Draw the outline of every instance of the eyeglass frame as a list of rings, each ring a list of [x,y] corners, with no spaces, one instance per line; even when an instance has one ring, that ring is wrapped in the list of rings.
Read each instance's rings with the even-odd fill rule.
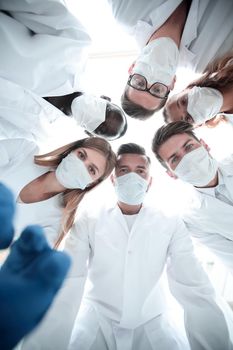
[[[136,90],[141,91],[145,91],[149,93],[154,97],[156,97],[162,99],[167,99],[170,93],[170,91],[166,85],[162,83],[158,82],[153,83],[150,87],[151,88],[148,88],[148,84],[147,80],[143,75],[136,73],[135,73],[131,75],[130,74],[127,82],[127,85],[135,89]],[[144,89],[140,89],[135,87],[130,84],[133,76],[135,75],[138,75],[144,78],[146,83],[146,88]],[[167,92],[165,96],[166,97],[161,97],[151,93],[150,90],[155,84],[160,84],[166,87],[168,91]]]

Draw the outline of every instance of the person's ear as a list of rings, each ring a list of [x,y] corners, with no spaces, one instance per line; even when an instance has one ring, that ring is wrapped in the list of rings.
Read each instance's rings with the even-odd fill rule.
[[[177,179],[179,178],[170,170],[168,169],[167,168],[166,172],[170,177],[176,180]]]
[[[135,66],[135,62],[137,61],[134,61],[131,65],[128,70],[128,74],[131,75],[134,67]]]
[[[176,74],[173,79],[171,84],[170,85],[169,89],[172,90],[173,90],[176,82]]]
[[[115,186],[115,178],[114,174],[111,174],[110,177],[111,183],[112,181],[113,186]]]
[[[203,147],[209,152],[210,152],[210,148],[205,142],[203,139],[200,139],[200,142]]]

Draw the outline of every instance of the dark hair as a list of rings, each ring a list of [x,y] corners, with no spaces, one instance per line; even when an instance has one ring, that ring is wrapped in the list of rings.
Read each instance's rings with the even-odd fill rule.
[[[156,157],[163,166],[167,168],[167,167],[163,159],[160,157],[159,152],[161,146],[169,139],[174,135],[186,133],[198,141],[200,141],[199,140],[194,133],[194,129],[193,125],[187,122],[183,121],[175,121],[177,122],[172,122],[168,124],[164,125],[157,130],[153,138],[152,143],[152,150]]]
[[[127,127],[127,120],[125,115],[121,108],[114,104],[109,102],[108,104],[107,102],[105,121],[98,126],[93,132],[93,134],[104,137],[105,138],[111,140],[117,139],[121,137],[126,133]]]
[[[145,120],[151,117],[154,113],[158,111],[165,105],[167,98],[163,99],[161,99],[161,101],[160,105],[156,108],[152,110],[147,109],[133,102],[129,99],[127,95],[128,87],[126,87],[121,97],[121,104],[123,109],[130,117],[141,120]]]
[[[149,157],[147,155],[145,149],[141,146],[135,143],[126,143],[128,144],[124,144],[120,145],[116,153],[117,157],[123,154],[136,154],[146,156],[147,159],[149,164],[151,163],[151,161]]]
[[[186,88],[191,88],[195,86],[204,87],[209,87],[217,89],[220,89],[224,87],[233,87],[233,51],[228,53],[221,57],[218,57],[209,63],[204,70],[201,76],[189,84]]]
[[[71,105],[74,99],[84,94],[81,92],[73,92],[73,93],[65,95],[60,96],[42,97],[46,100],[51,104],[62,111],[65,115],[70,116],[72,116]]]

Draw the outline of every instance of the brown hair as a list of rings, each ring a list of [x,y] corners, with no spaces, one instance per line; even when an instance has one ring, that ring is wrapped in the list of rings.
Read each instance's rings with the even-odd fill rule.
[[[121,104],[123,109],[130,117],[141,120],[145,120],[151,117],[154,113],[158,111],[165,105],[167,98],[161,99],[161,101],[160,105],[156,108],[152,110],[147,109],[133,102],[128,98],[127,93],[128,87],[126,87],[121,97]]]
[[[145,150],[144,147],[141,146],[135,143],[126,143],[128,144],[124,144],[120,145],[116,153],[117,157],[124,154],[136,154],[145,156],[147,159],[149,165],[151,162],[150,158],[147,155]]]
[[[56,248],[57,248],[72,226],[74,222],[76,212],[79,204],[83,198],[85,194],[94,188],[111,174],[116,162],[116,158],[115,154],[112,150],[109,142],[102,138],[98,137],[89,137],[71,143],[61,147],[53,151],[46,154],[34,156],[34,160],[35,164],[43,166],[48,166],[57,167],[64,157],[65,157],[72,151],[80,147],[83,147],[93,149],[103,154],[106,159],[106,165],[104,173],[99,179],[87,187],[83,190],[79,189],[66,189],[63,193],[63,204],[64,208],[62,222],[61,233],[58,238],[54,246]]]
[[[194,133],[194,129],[193,125],[187,122],[183,121],[175,121],[177,122],[172,122],[168,124],[164,125],[157,130],[153,138],[152,143],[152,150],[158,160],[163,166],[167,168],[166,164],[159,154],[160,147],[169,139],[174,135],[186,133],[198,141],[200,141],[199,140]]]
[[[191,88],[195,86],[204,87],[209,87],[217,89],[220,89],[224,87],[233,87],[233,52],[226,54],[220,58],[216,58],[216,59],[210,62],[204,70],[202,76],[190,83],[187,87],[187,88]]]

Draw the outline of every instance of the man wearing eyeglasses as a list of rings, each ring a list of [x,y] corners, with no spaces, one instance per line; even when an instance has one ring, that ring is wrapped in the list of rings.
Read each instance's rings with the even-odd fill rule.
[[[126,113],[132,117],[144,120],[151,116],[165,105],[169,92],[173,89],[176,78],[176,70],[178,66],[190,68],[196,72],[201,72],[212,59],[223,54],[232,49],[233,45],[233,0],[174,0],[170,1],[160,0],[108,0],[115,18],[128,32],[134,36],[141,49],[139,56],[129,69],[129,78],[122,96],[122,106]]]

